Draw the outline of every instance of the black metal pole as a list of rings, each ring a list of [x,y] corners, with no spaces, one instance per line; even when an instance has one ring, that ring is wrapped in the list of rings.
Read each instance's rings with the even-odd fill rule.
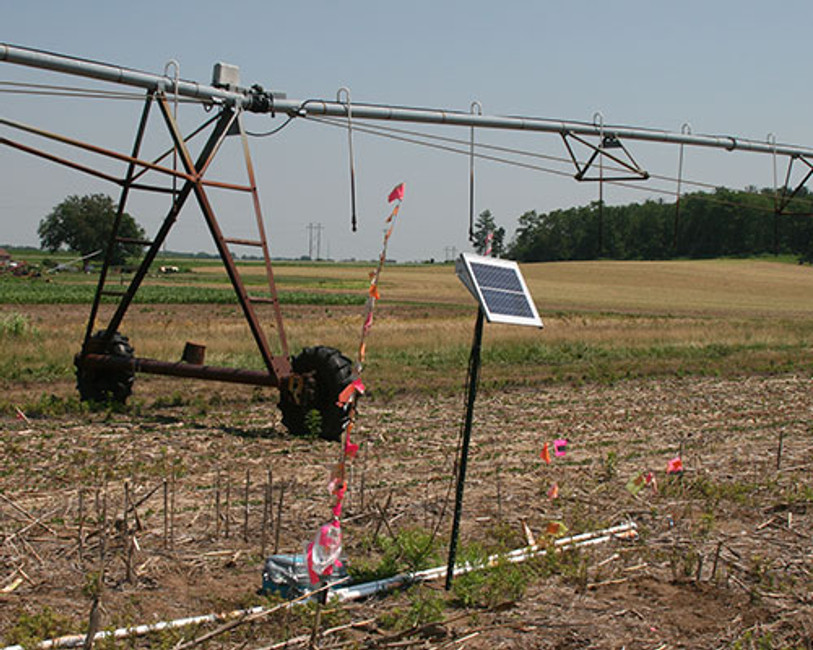
[[[479,307],[469,364],[469,371],[466,416],[459,462],[455,507],[448,559],[445,589],[450,590],[452,586],[462,506],[469,447],[480,366],[480,356],[484,318],[484,310]]]

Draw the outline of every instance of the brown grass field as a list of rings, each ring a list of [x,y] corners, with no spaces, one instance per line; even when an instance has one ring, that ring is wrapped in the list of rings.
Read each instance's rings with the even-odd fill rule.
[[[522,268],[546,326],[542,331],[487,324],[461,534],[463,559],[526,545],[523,522],[542,545],[553,543],[548,524],[558,520],[574,535],[632,520],[638,527],[637,540],[620,540],[471,574],[447,594],[439,581],[340,606],[304,606],[241,622],[205,641],[218,622],[98,645],[135,647],[284,648],[812,648],[813,637],[813,269],[765,261],[716,260],[697,262],[600,262],[527,265]],[[71,365],[87,319],[87,305],[0,305],[0,441],[0,642],[31,647],[44,638],[87,631],[94,595],[100,596],[99,630],[274,603],[257,593],[264,554],[299,552],[331,511],[326,479],[339,451],[334,443],[288,436],[280,422],[273,390],[140,376],[128,408],[91,411],[76,401]],[[364,379],[368,387],[353,435],[362,448],[352,468],[344,529],[347,566],[360,577],[444,563],[451,522],[450,491],[463,412],[463,386],[477,307],[448,266],[385,267]],[[122,328],[141,356],[178,359],[186,340],[207,344],[207,364],[259,367],[245,324],[235,305],[140,304],[132,308]],[[325,343],[356,356],[363,306],[283,306],[291,349]],[[364,294],[368,269],[363,265],[282,265],[274,269],[281,288]],[[224,285],[220,268],[203,264],[177,277],[151,278],[149,282]],[[568,439],[568,454],[547,464],[539,457],[543,444],[557,438]],[[633,494],[625,487],[632,477],[652,471],[658,487]],[[684,474],[666,475],[666,462],[680,453]],[[419,555],[437,529],[429,558]]]

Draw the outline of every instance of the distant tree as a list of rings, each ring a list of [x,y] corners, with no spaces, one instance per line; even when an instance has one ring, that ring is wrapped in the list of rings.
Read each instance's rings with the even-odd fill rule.
[[[117,210],[113,199],[103,194],[81,196],[71,195],[60,203],[39,223],[38,232],[42,248],[55,252],[64,245],[70,250],[81,255],[87,255],[98,250],[106,251],[110,238]],[[133,239],[144,239],[144,231],[129,214],[123,213],[117,236]],[[143,248],[140,244],[126,243],[117,243],[114,249],[112,264],[123,264],[127,257],[139,255]]]
[[[499,257],[503,254],[504,247],[505,229],[502,227],[497,227],[490,210],[484,210],[477,218],[475,222],[474,235],[474,245],[475,249],[478,254],[484,254],[488,247],[488,235],[492,232],[491,251],[491,255],[495,257]]]

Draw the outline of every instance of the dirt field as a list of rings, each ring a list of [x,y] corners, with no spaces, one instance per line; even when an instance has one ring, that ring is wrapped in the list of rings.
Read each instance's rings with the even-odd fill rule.
[[[461,545],[524,546],[523,521],[544,545],[549,521],[562,521],[570,535],[632,520],[639,527],[637,540],[615,540],[530,564],[522,574],[496,570],[464,607],[460,592],[447,596],[439,582],[321,612],[319,647],[576,648],[812,648],[813,628],[813,383],[809,376],[781,375],[735,379],[693,378],[624,381],[610,385],[557,386],[479,395],[466,489]],[[1,425],[0,520],[0,640],[6,643],[86,631],[102,544],[105,550],[100,629],[160,621],[268,603],[257,596],[264,553],[299,553],[331,511],[326,485],[338,452],[336,444],[289,437],[281,427],[273,396],[263,398],[244,388],[179,387],[160,379],[139,379],[140,404],[126,413],[55,413],[27,421],[7,418]],[[439,564],[444,564],[451,523],[450,485],[463,411],[463,389],[458,397],[372,399],[363,403],[354,438],[363,445],[353,467],[344,525],[346,560],[351,568],[373,565],[382,552],[371,540],[398,538],[417,528],[430,531],[439,521]],[[265,648],[294,637],[290,647],[307,645],[316,615],[312,606],[240,626],[207,642],[209,647]],[[119,643],[178,648],[183,640],[177,632]],[[567,454],[547,464],[539,457],[545,441],[568,439]],[[645,487],[635,496],[625,487],[631,478],[652,470],[658,491]],[[666,476],[666,463],[682,450],[683,475]],[[185,628],[186,641],[210,628]],[[57,394],[72,392],[68,383],[54,387]],[[555,482],[559,498],[547,496]],[[266,503],[272,514],[264,526]]]

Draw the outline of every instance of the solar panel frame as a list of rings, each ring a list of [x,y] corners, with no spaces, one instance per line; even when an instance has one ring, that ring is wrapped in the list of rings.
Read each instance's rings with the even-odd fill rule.
[[[462,252],[456,263],[456,273],[461,280],[480,305],[488,322],[530,326],[542,328],[543,324],[537,312],[536,307],[517,263],[513,261],[481,256]]]

